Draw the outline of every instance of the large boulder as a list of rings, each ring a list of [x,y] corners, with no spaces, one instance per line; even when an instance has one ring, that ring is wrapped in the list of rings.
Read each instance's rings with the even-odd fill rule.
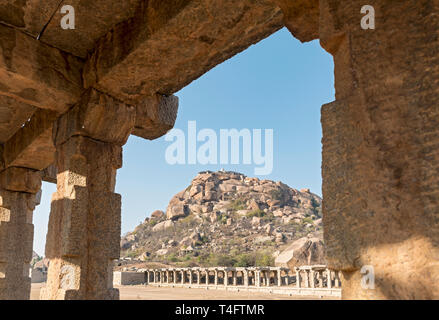
[[[154,211],[151,215],[151,219],[158,220],[159,220],[165,217],[165,213],[164,212],[160,210],[158,210]]]
[[[170,204],[172,203],[170,203],[167,209],[166,215],[168,220],[169,219],[174,220],[178,220],[179,218],[186,217],[189,213],[190,212],[188,206],[182,203]]]
[[[162,222],[161,222],[155,225],[152,230],[155,232],[160,231],[161,231],[165,230],[174,226],[174,222],[171,220],[167,220]]]
[[[312,237],[305,237],[294,241],[286,250],[282,251],[275,261],[276,266],[281,267],[287,267],[294,271],[294,267],[309,265],[322,265],[326,264],[325,254],[323,241],[321,239]]]

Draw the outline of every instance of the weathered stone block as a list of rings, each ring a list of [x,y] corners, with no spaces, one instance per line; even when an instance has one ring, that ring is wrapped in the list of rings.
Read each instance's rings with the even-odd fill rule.
[[[136,111],[134,107],[125,104],[107,95],[101,93],[93,89],[89,89],[81,98],[81,100],[71,109],[59,118],[54,127],[54,136],[55,144],[59,145],[65,142],[70,138],[74,136],[83,136],[92,138],[99,141],[120,145],[125,144],[135,124]]]
[[[3,188],[7,190],[12,191],[31,193],[35,194],[40,190],[41,186],[41,177],[40,172],[24,168],[13,167],[9,167],[0,173],[0,183]]]
[[[148,97],[140,102],[136,107],[136,122],[133,134],[149,140],[157,139],[167,133],[174,125],[177,117],[178,105],[178,97],[173,95],[167,96],[156,94],[155,95]]]
[[[13,97],[36,107],[64,112],[78,99],[83,89],[81,76],[83,61],[76,57],[39,41],[20,30],[1,24],[0,29],[1,48],[0,61],[0,93]]]
[[[86,250],[87,244],[84,227],[86,226],[89,212],[89,195],[86,187],[76,186],[71,186],[71,192],[68,198],[58,198],[59,194],[52,199],[51,211],[49,221],[49,225],[46,242],[46,257],[50,259],[55,257],[70,256],[80,256]]]
[[[55,112],[50,110],[39,110],[35,112],[28,122],[21,128],[5,143],[3,155],[4,161],[6,167],[14,166],[41,170],[50,165],[54,160],[54,156],[55,148],[53,144],[52,131],[53,123],[59,115]]]

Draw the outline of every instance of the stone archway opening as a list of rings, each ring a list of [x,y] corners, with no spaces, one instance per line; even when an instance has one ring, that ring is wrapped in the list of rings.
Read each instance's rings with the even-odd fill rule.
[[[225,2],[219,7],[215,1],[200,2],[187,0],[174,5],[160,1],[134,2],[113,10],[99,10],[104,2],[80,3],[86,26],[66,35],[54,23],[47,28],[43,38],[35,37],[48,19],[53,1],[44,2],[43,6],[16,4],[0,9],[1,25],[0,92],[4,106],[2,127],[1,195],[3,213],[0,217],[1,249],[0,254],[1,282],[0,297],[28,299],[29,278],[23,271],[30,259],[33,234],[31,219],[34,201],[40,185],[40,172],[56,162],[58,183],[51,210],[46,254],[51,260],[48,283],[42,297],[52,299],[116,299],[118,295],[108,280],[110,261],[118,257],[120,226],[120,196],[114,192],[116,171],[122,166],[122,148],[130,133],[148,139],[155,139],[172,127],[174,114],[167,118],[161,111],[175,111],[172,94],[215,66],[284,26],[303,42],[316,39],[334,56],[336,100],[322,107],[323,143],[323,184],[325,237],[329,267],[342,272],[343,298],[435,298],[439,297],[437,260],[439,244],[437,185],[437,115],[438,91],[435,85],[438,73],[437,6],[429,1],[410,0],[396,3],[382,0],[370,1],[378,20],[373,30],[362,26],[362,2],[358,0],[342,3],[338,0],[289,1],[281,0]],[[375,286],[364,286],[364,268],[371,271],[368,278]]]

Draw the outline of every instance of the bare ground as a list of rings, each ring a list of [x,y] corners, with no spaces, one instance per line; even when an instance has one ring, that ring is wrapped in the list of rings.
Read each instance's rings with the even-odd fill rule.
[[[163,288],[140,286],[116,286],[120,291],[121,300],[326,300],[318,297],[292,297],[285,295],[280,295],[264,293],[235,292],[219,290],[192,289],[180,288]],[[31,296],[31,300],[39,300],[39,295],[40,289],[46,284],[40,283],[32,284]]]

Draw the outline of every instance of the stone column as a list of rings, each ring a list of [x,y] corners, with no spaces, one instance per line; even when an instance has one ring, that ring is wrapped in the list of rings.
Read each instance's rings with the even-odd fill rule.
[[[301,277],[300,270],[298,269],[296,269],[296,286],[297,288],[301,288]]]
[[[233,286],[237,286],[237,271],[232,271],[233,281]]]
[[[315,288],[315,274],[314,270],[310,270],[310,284],[311,288]]]
[[[323,271],[319,270],[321,271],[318,271],[319,283],[319,287],[322,288],[323,288],[323,282],[324,278],[323,275]]]
[[[271,272],[269,271],[265,271],[265,284],[268,288],[270,286],[271,274]]]
[[[340,286],[340,282],[339,273],[340,272],[336,271],[334,273],[335,282],[334,286],[336,287],[334,288],[339,288]]]
[[[277,271],[277,284],[279,287],[282,286],[282,273],[281,275],[282,270],[279,268]]]
[[[228,272],[226,269],[224,272],[224,286],[226,286],[227,288],[228,284]]]
[[[258,287],[262,286],[261,285],[261,272],[262,271],[259,270],[255,271],[255,285]]]
[[[332,279],[331,270],[327,269],[326,271],[327,277],[327,286],[330,290],[332,287]]]
[[[185,271],[183,270],[181,270],[181,284],[185,284]]]
[[[215,274],[214,279],[214,283],[216,287],[218,284],[218,271],[216,268],[214,271]]]
[[[112,286],[113,260],[119,258],[120,250],[121,196],[114,192],[117,169],[122,166],[122,146],[126,141],[134,126],[135,120],[135,108],[119,102],[94,90],[88,90],[77,104],[55,122],[53,130],[54,143],[56,147],[55,161],[58,170],[57,181],[57,191],[53,196],[46,245],[46,257],[50,259],[47,284],[41,291],[41,299],[119,299],[119,291]]]
[[[30,263],[32,258],[33,240],[33,226],[32,221],[33,211],[37,202],[36,195],[39,191],[41,187],[41,175],[36,171],[24,168],[9,167],[0,173],[0,300],[28,300],[30,296],[31,283],[29,274],[30,270]]]
[[[173,283],[176,284],[177,284],[177,274],[176,270],[173,270]]]
[[[246,287],[250,286],[249,285],[249,274],[248,270],[244,270],[243,273],[243,285]]]
[[[304,276],[303,281],[304,279],[304,286],[305,288],[309,288],[309,271],[307,270],[303,270]]]
[[[193,283],[193,274],[192,270],[188,270],[189,274],[189,284],[192,285]]]

